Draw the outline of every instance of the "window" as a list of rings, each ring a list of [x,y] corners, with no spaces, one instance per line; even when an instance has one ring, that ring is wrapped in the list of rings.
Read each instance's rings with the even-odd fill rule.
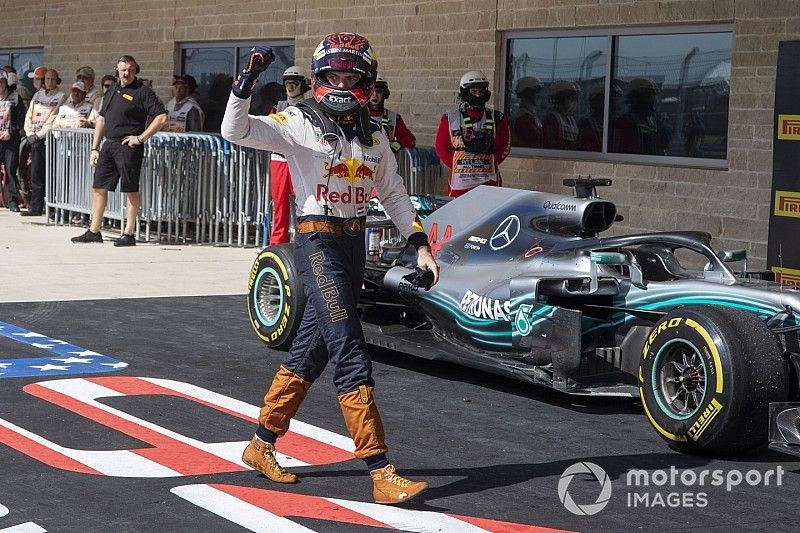
[[[17,70],[18,84],[28,89],[29,93],[33,94],[35,91],[33,83],[33,79],[28,77],[28,74],[33,72],[36,68],[44,64],[43,59],[43,49],[13,49],[11,50],[0,50],[0,67],[7,65],[13,66]]]
[[[241,43],[227,44],[207,43],[185,44],[181,47],[182,74],[193,76],[197,82],[197,89],[195,95],[205,114],[204,131],[219,132],[232,82],[246,63],[251,49],[256,44],[273,48],[276,59],[265,72],[261,74],[252,96],[250,112],[255,115],[266,115],[274,104],[285,98],[282,82],[283,71],[294,63],[294,45],[286,42],[276,43]]]
[[[608,56],[606,37],[581,37],[525,39],[516,39],[509,42],[508,67],[509,76],[506,88],[506,110],[512,123],[512,146],[569,150],[602,151],[602,100],[600,100],[599,122],[595,120],[598,114],[592,110],[591,102],[597,102],[597,87],[601,88],[598,96],[602,97]],[[599,129],[595,132],[591,126],[596,123]],[[580,98],[581,93],[587,94],[587,98]]]
[[[505,75],[504,108],[511,120],[514,153],[588,159],[677,164],[721,168],[727,165],[727,138],[732,32],[726,27],[688,29],[627,30],[616,32],[595,31],[569,34],[508,35],[505,44]]]

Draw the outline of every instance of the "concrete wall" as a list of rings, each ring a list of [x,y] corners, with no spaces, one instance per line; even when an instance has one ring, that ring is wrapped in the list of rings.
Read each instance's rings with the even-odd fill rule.
[[[615,231],[697,229],[711,232],[720,247],[745,247],[758,266],[765,258],[771,183],[774,82],[778,41],[800,39],[800,13],[797,0],[467,0],[459,1],[297,0],[236,2],[231,0],[199,0],[182,4],[171,0],[53,1],[33,0],[4,8],[4,32],[0,37],[0,47],[44,46],[46,63],[59,69],[66,81],[80,64],[92,64],[100,75],[109,71],[121,53],[133,54],[143,66],[142,75],[155,80],[157,92],[167,99],[171,74],[178,68],[177,44],[190,41],[294,39],[298,64],[309,64],[311,51],[324,34],[334,31],[354,31],[368,36],[377,52],[382,74],[392,85],[391,107],[402,114],[423,145],[431,145],[441,113],[455,104],[458,79],[465,70],[479,69],[492,76],[499,72],[501,31],[722,23],[733,24],[734,33],[729,125],[729,168],[725,170],[575,161],[560,159],[510,157],[501,168],[507,186],[563,192],[561,179],[579,174],[614,177],[615,186],[604,194],[615,201],[626,219]],[[495,95],[501,84],[495,79]]]

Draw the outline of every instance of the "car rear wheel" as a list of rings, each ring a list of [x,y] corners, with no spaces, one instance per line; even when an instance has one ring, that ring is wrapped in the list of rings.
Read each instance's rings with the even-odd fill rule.
[[[258,256],[253,265],[248,285],[248,310],[250,322],[256,333],[269,347],[278,350],[285,350],[290,347],[296,335],[305,309],[306,299],[302,284],[297,274],[293,256],[293,244],[281,244],[266,248]]]
[[[770,402],[786,401],[789,388],[789,371],[778,340],[756,315],[738,309],[706,306],[691,306],[672,311],[656,324],[645,344],[639,370],[640,395],[646,415],[654,428],[672,447],[681,451],[699,453],[732,454],[748,451],[766,442],[768,425],[768,407]]]

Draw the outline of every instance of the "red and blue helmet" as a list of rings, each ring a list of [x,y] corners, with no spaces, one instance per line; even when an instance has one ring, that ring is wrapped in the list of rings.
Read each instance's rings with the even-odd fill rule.
[[[341,116],[354,114],[366,105],[374,88],[377,77],[377,60],[367,39],[354,33],[335,33],[325,37],[316,48],[312,56],[312,73],[311,86],[313,97],[323,110],[333,115]],[[359,74],[361,78],[353,87],[346,89],[331,86],[325,77],[328,71],[350,72]]]

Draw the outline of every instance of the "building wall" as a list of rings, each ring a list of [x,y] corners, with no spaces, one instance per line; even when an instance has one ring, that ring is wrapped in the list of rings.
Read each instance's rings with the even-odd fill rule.
[[[721,23],[733,23],[734,31],[729,126],[729,168],[724,170],[577,161],[567,159],[510,157],[501,167],[506,186],[565,192],[560,180],[580,174],[613,177],[615,184],[603,194],[616,202],[625,219],[614,232],[693,229],[710,231],[718,247],[743,247],[762,267],[766,252],[771,177],[774,82],[779,41],[800,39],[800,15],[796,0],[455,0],[424,1],[398,0],[254,0],[244,3],[227,0],[198,0],[183,4],[170,0],[53,1],[33,0],[4,9],[4,32],[0,37],[0,47],[44,46],[46,63],[59,69],[66,81],[80,64],[93,64],[99,76],[110,71],[116,59],[125,52],[134,55],[143,67],[142,75],[155,80],[158,95],[168,99],[170,76],[178,67],[177,42],[294,39],[298,64],[308,65],[313,48],[324,34],[334,31],[355,31],[368,36],[376,49],[382,74],[390,83],[393,92],[388,105],[402,114],[423,145],[431,145],[441,113],[455,105],[458,80],[464,71],[477,68],[494,77],[499,71],[502,31]],[[502,83],[495,79],[495,95],[499,95]]]

